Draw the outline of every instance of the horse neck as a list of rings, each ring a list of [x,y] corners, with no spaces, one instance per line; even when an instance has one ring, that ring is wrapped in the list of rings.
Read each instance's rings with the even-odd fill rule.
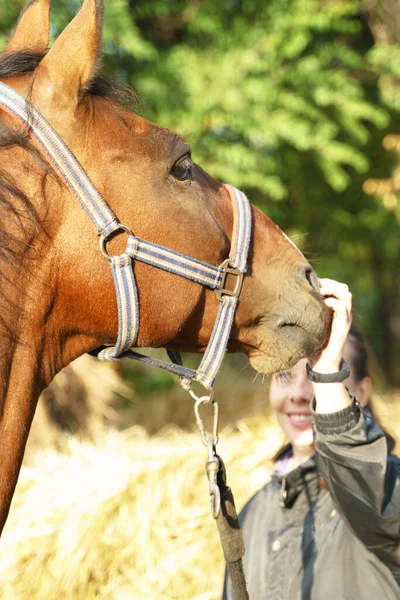
[[[19,471],[29,430],[40,392],[50,381],[56,367],[57,357],[50,349],[52,307],[54,292],[51,269],[53,261],[51,249],[51,238],[46,230],[45,217],[50,208],[45,201],[45,172],[38,177],[37,164],[27,162],[25,155],[21,156],[22,149],[1,150],[0,193],[6,190],[4,197],[8,204],[3,204],[0,226],[0,354],[0,461],[2,467],[0,482],[0,530],[6,518]],[[11,184],[32,201],[33,214],[29,212],[18,194],[11,195],[5,186]],[[31,218],[36,210],[39,217],[38,222]]]
[[[0,350],[1,354],[0,369],[0,464],[2,464],[0,482],[0,532],[6,520],[22,461],[26,442],[40,392],[44,384],[43,380],[40,376],[41,354],[37,354],[30,340],[18,339],[2,328],[0,334]],[[19,328],[20,334],[23,329]]]

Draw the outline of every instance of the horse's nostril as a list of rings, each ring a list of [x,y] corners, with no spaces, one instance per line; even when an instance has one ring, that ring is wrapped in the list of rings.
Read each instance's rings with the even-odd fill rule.
[[[317,291],[319,291],[319,284],[318,279],[314,271],[309,267],[308,266],[305,270],[305,275],[307,280],[311,287],[312,287]]]

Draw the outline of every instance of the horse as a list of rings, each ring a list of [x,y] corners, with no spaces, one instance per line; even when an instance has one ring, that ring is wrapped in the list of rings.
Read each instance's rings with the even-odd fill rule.
[[[98,75],[102,43],[103,0],[84,0],[81,9],[49,49],[50,0],[31,0],[21,15],[14,34],[0,58],[0,81],[29,101],[61,137],[117,216],[138,236],[217,266],[229,256],[234,218],[228,188],[217,181],[193,161],[189,144],[175,133],[147,120],[125,106],[126,90]],[[0,355],[0,529],[6,520],[39,395],[62,368],[81,355],[116,342],[118,322],[114,287],[108,264],[98,249],[98,239],[72,193],[62,182],[29,129],[0,106],[0,264]],[[245,353],[255,369],[266,374],[290,367],[302,357],[311,355],[325,344],[330,324],[330,313],[320,296],[317,277],[302,253],[265,214],[252,205],[252,228],[248,267],[228,344],[228,351]],[[218,305],[214,292],[175,274],[134,261],[141,319],[135,346],[203,353],[210,337]],[[121,253],[125,245],[123,231],[108,241],[108,253]]]

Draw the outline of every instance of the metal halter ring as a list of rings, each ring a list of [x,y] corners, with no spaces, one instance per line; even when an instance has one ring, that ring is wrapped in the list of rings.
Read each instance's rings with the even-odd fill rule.
[[[117,232],[121,230],[126,232],[129,236],[133,236],[133,234],[131,230],[126,226],[121,224],[119,224],[117,228],[107,235],[105,235],[101,234],[100,239],[100,249],[102,253],[108,261],[112,261],[113,256],[108,254],[106,247],[107,242],[109,237]]]

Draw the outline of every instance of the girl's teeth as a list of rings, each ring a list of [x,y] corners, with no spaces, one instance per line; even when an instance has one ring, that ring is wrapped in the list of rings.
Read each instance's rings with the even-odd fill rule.
[[[295,420],[302,421],[306,421],[310,420],[311,416],[312,415],[291,415],[291,418]]]

